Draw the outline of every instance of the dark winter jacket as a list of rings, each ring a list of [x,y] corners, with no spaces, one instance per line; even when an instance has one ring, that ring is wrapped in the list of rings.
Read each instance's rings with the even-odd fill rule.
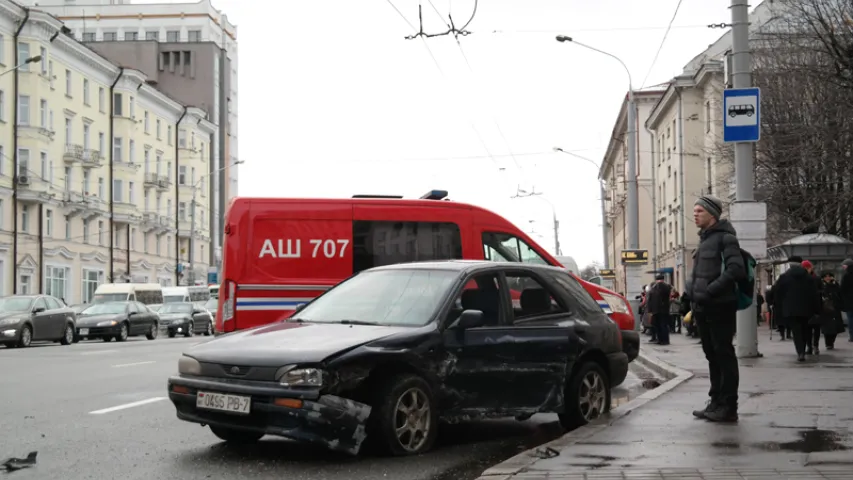
[[[737,307],[736,282],[746,276],[746,270],[734,228],[728,220],[723,219],[707,229],[700,232],[700,243],[693,255],[692,281],[687,293],[693,304],[691,308],[695,311],[726,310],[735,311]]]
[[[781,275],[772,287],[772,295],[774,299],[774,313],[786,319],[793,318],[809,319],[821,312],[822,306],[819,290],[813,276],[799,264],[793,264],[786,272]]]
[[[842,317],[842,303],[839,284],[834,281],[823,282],[821,292],[822,304],[821,321],[820,323],[822,331],[825,335],[829,335],[838,334],[844,331],[844,325]]]
[[[846,312],[853,311],[853,261],[849,260],[846,260],[841,264],[848,265],[841,278],[840,285],[840,296],[842,304],[842,310]]]
[[[656,282],[650,289],[649,293],[647,296],[647,304],[646,308],[649,313],[654,315],[661,314],[670,314],[670,299],[672,288],[670,285],[664,282]]]

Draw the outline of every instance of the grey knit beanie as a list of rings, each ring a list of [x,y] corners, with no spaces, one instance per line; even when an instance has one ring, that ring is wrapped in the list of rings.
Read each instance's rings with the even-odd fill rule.
[[[699,197],[696,201],[694,205],[700,206],[716,219],[719,220],[722,214],[723,206],[721,200],[714,196],[710,195],[704,195]]]

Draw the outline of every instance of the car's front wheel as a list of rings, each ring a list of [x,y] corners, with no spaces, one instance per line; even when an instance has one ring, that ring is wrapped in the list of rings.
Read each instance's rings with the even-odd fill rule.
[[[149,331],[146,335],[147,340],[154,340],[157,338],[159,331],[158,325],[155,323],[150,327]]]
[[[192,322],[188,324],[184,333],[184,337],[189,337],[193,336],[194,330],[194,325]]]
[[[24,325],[21,329],[19,340],[17,345],[22,348],[30,347],[32,340],[32,328],[28,325]]]
[[[120,326],[119,334],[115,335],[115,340],[118,342],[123,342],[127,340],[129,336],[129,328],[127,324],[128,323],[122,323]]]
[[[601,365],[593,361],[587,361],[580,365],[568,381],[565,398],[565,412],[559,415],[561,425],[567,430],[571,430],[587,424],[595,420],[609,411],[611,404],[611,391],[608,377]]]
[[[211,431],[220,439],[229,443],[238,444],[249,444],[254,443],[261,439],[264,435],[263,433],[259,432],[240,430],[225,427],[221,427],[210,425]]]
[[[371,435],[375,436],[375,442],[386,451],[394,455],[413,455],[423,453],[431,449],[437,436],[438,419],[433,394],[429,384],[423,378],[413,375],[398,375],[390,378],[384,382],[377,391],[370,419]]]

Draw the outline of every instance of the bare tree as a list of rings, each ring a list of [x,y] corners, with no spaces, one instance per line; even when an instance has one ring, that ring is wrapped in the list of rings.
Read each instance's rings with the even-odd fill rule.
[[[597,263],[594,262],[584,267],[580,271],[579,276],[583,279],[588,281],[594,277],[598,276],[599,267]]]

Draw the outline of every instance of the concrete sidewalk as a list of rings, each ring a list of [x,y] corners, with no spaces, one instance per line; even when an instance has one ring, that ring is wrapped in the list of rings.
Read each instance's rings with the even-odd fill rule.
[[[643,345],[642,352],[648,361],[669,369],[671,380],[648,394],[663,393],[656,398],[639,399],[614,410],[610,417],[572,432],[550,443],[512,458],[484,472],[481,480],[590,479],[630,478],[681,479],[753,479],[812,478],[853,479],[853,346],[844,333],[836,343],[837,350],[827,351],[821,346],[821,355],[808,357],[805,363],[797,363],[792,340],[780,341],[776,333],[771,341],[766,326],[759,331],[759,349],[764,358],[741,359],[739,424],[717,424],[694,418],[690,412],[705,405],[709,386],[707,365],[698,340],[672,334],[670,346]]]

